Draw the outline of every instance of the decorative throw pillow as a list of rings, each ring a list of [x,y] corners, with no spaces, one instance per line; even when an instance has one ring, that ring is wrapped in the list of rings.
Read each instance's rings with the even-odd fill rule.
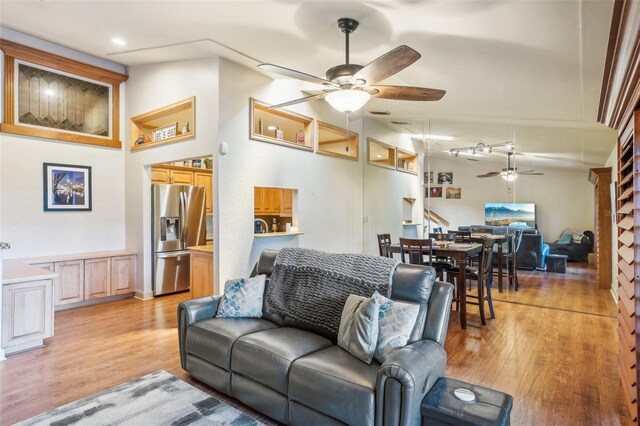
[[[342,313],[337,342],[340,347],[346,350],[352,355],[364,362],[370,364],[373,358],[378,339],[379,323],[379,304],[377,300],[351,294],[348,297],[343,309]]]
[[[223,296],[217,310],[216,317],[225,318],[262,318],[262,313],[263,297],[266,279],[266,275],[259,275],[255,277],[244,279],[245,278],[230,280],[226,281]]]
[[[571,244],[572,240],[572,234],[570,233],[563,233],[558,241],[558,244],[568,245]]]
[[[572,238],[573,244],[581,244],[583,236],[583,234],[576,234],[578,233],[572,235],[574,236]]]
[[[373,295],[372,298],[378,301],[380,306],[379,311],[379,329],[377,346],[373,357],[380,362],[383,363],[395,349],[406,346],[412,331],[415,325],[419,311],[419,305],[394,301],[383,296],[376,291]]]

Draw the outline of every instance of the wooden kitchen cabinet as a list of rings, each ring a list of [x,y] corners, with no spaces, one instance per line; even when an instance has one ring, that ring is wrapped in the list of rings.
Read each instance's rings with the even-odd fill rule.
[[[175,170],[171,170],[171,183],[176,184],[194,185],[194,176],[193,172],[187,171]]]
[[[280,188],[254,187],[254,213],[260,215],[280,215],[280,209],[283,190]]]
[[[59,275],[54,279],[55,301],[55,305],[60,305],[84,301],[84,260],[71,260],[73,261],[56,262],[54,266],[54,271]]]
[[[212,195],[213,193],[212,189],[213,187],[212,174],[209,170],[209,172],[194,172],[194,185],[199,186],[205,187],[206,196],[205,197],[205,203],[206,213],[213,213],[213,199]]]
[[[197,298],[205,296],[210,296],[219,293],[218,289],[214,288],[213,265],[213,258],[212,247],[211,250],[202,248],[198,249],[190,249],[190,288],[191,298]]]
[[[84,299],[89,300],[104,297],[111,295],[110,287],[111,271],[111,258],[98,258],[96,259],[89,259],[85,260],[84,273]]]
[[[134,292],[135,286],[136,257],[133,255],[128,256],[120,256],[111,258],[111,274],[110,287],[111,295],[116,295]]]
[[[171,171],[168,169],[156,167],[151,167],[151,179],[152,183],[161,183],[166,184],[171,182]]]
[[[54,320],[53,309],[53,279],[43,279],[2,285],[2,293],[2,317],[1,344],[7,354],[21,351],[43,345],[43,339],[53,336],[53,324]]]
[[[281,189],[282,196],[282,200],[280,206],[280,217],[292,217],[293,193],[293,189]]]

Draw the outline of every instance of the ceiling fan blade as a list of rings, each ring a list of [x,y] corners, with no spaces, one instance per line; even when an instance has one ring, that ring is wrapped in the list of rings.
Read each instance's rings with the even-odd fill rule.
[[[355,74],[351,80],[354,84],[358,80],[364,80],[369,85],[374,84],[387,78],[399,72],[409,66],[421,57],[419,53],[413,49],[405,45],[401,45],[379,57],[367,65]]]
[[[287,68],[272,64],[264,63],[257,66],[266,71],[292,78],[304,81],[321,85],[325,85],[336,86],[336,85],[328,80],[308,74],[302,72]]]
[[[305,97],[274,105],[267,107],[267,109],[276,109],[296,104],[311,101],[316,99],[320,99],[324,98],[327,94],[328,93],[320,93],[322,94],[318,94]]]
[[[544,173],[532,171],[527,171],[523,172],[517,172],[518,175],[544,175]]]
[[[490,172],[483,175],[477,175],[478,178],[493,177],[501,176],[502,174],[502,172]]]
[[[419,101],[438,101],[445,95],[446,91],[438,89],[404,86],[397,86],[376,85],[365,87],[364,91],[370,91],[372,96],[378,98],[396,100]],[[376,91],[378,93],[371,93]]]

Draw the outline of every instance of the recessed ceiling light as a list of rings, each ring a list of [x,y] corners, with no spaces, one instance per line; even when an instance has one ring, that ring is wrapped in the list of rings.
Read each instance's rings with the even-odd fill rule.
[[[126,45],[126,41],[124,39],[117,37],[113,37],[111,40],[113,44],[119,45],[120,46],[124,46]]]

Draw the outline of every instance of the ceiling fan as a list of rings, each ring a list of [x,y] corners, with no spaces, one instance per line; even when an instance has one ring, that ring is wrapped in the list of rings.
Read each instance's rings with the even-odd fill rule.
[[[516,154],[513,152],[507,152],[507,168],[503,168],[502,171],[491,172],[481,175],[477,175],[478,178],[495,177],[501,176],[505,180],[509,182],[515,181],[516,178],[520,175],[543,175],[543,173],[537,172],[533,170],[518,172],[516,167],[511,162],[512,158]]]
[[[418,101],[438,101],[447,93],[443,90],[418,87],[402,86],[376,85],[376,83],[396,74],[418,60],[421,56],[417,51],[405,45],[401,45],[379,57],[365,66],[349,63],[349,35],[357,29],[359,22],[350,18],[342,18],[337,21],[338,27],[345,35],[345,63],[333,67],[326,71],[326,79],[318,77],[298,71],[273,64],[264,63],[257,66],[263,70],[304,81],[325,86],[324,92],[271,106],[270,108],[278,108],[309,101],[325,98],[330,105],[337,110],[348,114],[361,108],[372,97],[384,99]]]

